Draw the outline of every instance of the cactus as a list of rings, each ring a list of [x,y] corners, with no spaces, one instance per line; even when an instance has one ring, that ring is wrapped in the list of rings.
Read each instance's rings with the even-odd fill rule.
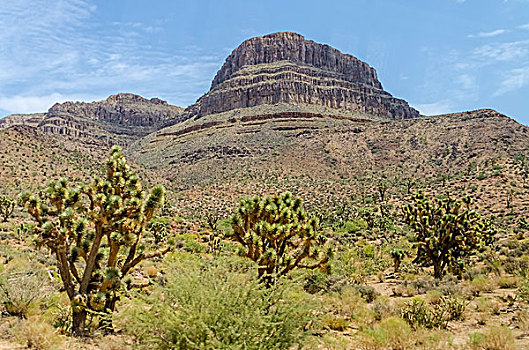
[[[164,187],[155,186],[147,197],[144,192],[139,178],[127,164],[120,147],[114,146],[106,163],[106,175],[103,179],[96,177],[92,184],[78,187],[71,187],[66,179],[51,182],[40,196],[25,192],[20,195],[21,202],[36,222],[35,232],[40,243],[48,247],[55,256],[64,289],[68,295],[72,306],[73,331],[75,335],[83,335],[88,314],[105,313],[110,316],[114,310],[123,278],[142,260],[161,256],[169,251],[168,246],[152,252],[145,251],[142,237],[155,212],[162,206],[164,195]]]
[[[433,265],[435,278],[441,279],[447,266],[461,275],[464,262],[479,249],[493,244],[494,236],[497,232],[490,220],[483,218],[475,211],[470,209],[471,199],[467,197],[463,198],[463,203],[448,196],[442,199],[438,199],[432,203],[420,190],[413,198],[413,203],[403,206],[402,210],[404,221],[416,233],[417,255],[414,261],[427,266]]]
[[[314,217],[309,217],[303,208],[301,198],[292,198],[290,192],[279,195],[266,197],[243,198],[232,219],[233,233],[231,237],[237,241],[242,246],[241,255],[255,261],[258,266],[258,274],[261,280],[270,285],[279,277],[287,274],[295,268],[316,269],[314,268],[328,269],[328,263],[333,251],[330,246],[325,247],[326,237],[319,233],[319,221]]]
[[[0,217],[2,217],[3,221],[3,222],[7,222],[9,217],[11,216],[14,210],[15,205],[15,201],[11,198],[9,196],[3,195],[1,196],[0,197]]]

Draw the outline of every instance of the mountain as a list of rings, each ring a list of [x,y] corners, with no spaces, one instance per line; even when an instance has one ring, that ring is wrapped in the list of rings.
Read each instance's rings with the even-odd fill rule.
[[[21,115],[12,115],[0,120],[0,128],[23,124],[38,128],[46,134],[59,135],[64,135],[81,140],[85,142],[108,145],[113,144],[125,145],[150,133],[169,125],[176,123],[179,119],[183,109],[179,107],[170,105],[165,101],[157,98],[147,99],[137,95],[125,93],[110,96],[106,100],[88,103],[84,102],[68,102],[55,104],[45,114]]]
[[[411,107],[403,100],[395,98],[383,89],[374,68],[354,57],[343,53],[334,48],[307,40],[301,34],[282,32],[250,39],[245,41],[230,54],[212,82],[211,89],[194,104],[186,109],[185,114],[187,118],[196,118],[237,109],[262,105],[295,104],[313,105],[359,112],[394,119],[406,119],[420,116],[419,112]]]
[[[387,187],[389,204],[417,185],[432,193],[445,193],[448,189],[459,194],[472,194],[479,208],[490,214],[506,216],[515,209],[519,215],[529,215],[529,198],[526,181],[529,174],[529,129],[506,116],[488,109],[428,117],[422,116],[405,102],[384,91],[374,69],[367,64],[328,46],[315,43],[293,33],[277,33],[247,40],[232,52],[213,79],[210,91],[184,110],[156,98],[150,100],[133,94],[119,94],[97,102],[68,102],[54,105],[47,113],[26,116],[14,115],[0,121],[0,135],[5,167],[1,175],[14,184],[20,178],[33,184],[64,171],[69,176],[83,178],[95,172],[93,166],[101,163],[111,143],[124,145],[127,156],[155,180],[163,181],[175,194],[175,203],[183,216],[191,217],[204,210],[229,211],[241,196],[282,191],[290,191],[305,198],[309,208],[334,208],[353,198],[374,201],[381,186]]]

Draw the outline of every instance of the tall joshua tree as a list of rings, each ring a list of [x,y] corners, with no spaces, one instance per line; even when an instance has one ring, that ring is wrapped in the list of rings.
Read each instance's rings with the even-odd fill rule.
[[[39,196],[25,192],[20,195],[21,201],[36,222],[35,230],[42,244],[48,247],[55,256],[63,285],[72,305],[72,331],[79,336],[84,334],[87,317],[92,312],[111,314],[114,310],[123,278],[142,260],[161,256],[169,251],[168,247],[147,253],[142,238],[155,212],[162,206],[164,198],[164,190],[162,186],[155,186],[148,195],[143,191],[139,178],[129,166],[119,147],[114,146],[106,163],[106,176],[102,178],[96,177],[92,184],[71,188],[66,179],[50,183],[45,191]]]
[[[463,202],[449,197],[436,200],[432,202],[420,190],[413,198],[413,202],[402,207],[404,221],[416,233],[417,253],[415,261],[426,266],[434,266],[434,278],[441,279],[446,267],[450,268],[457,273],[461,274],[464,262],[478,250],[493,243],[496,229],[490,220],[483,218],[475,211],[470,209],[471,200],[469,197],[463,198]]]
[[[301,198],[292,198],[290,193],[267,197],[263,199],[259,197],[247,198],[242,199],[232,220],[233,233],[232,238],[242,245],[242,255],[258,263],[258,274],[261,279],[270,285],[277,277],[285,275],[295,268],[325,268],[332,254],[332,248],[324,246],[326,239],[318,230],[318,220],[307,215],[303,208]]]

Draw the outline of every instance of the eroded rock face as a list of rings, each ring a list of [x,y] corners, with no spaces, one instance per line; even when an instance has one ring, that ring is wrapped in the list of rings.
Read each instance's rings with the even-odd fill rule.
[[[203,116],[240,108],[252,107],[265,104],[279,104],[277,103],[319,105],[339,109],[346,109],[396,119],[405,119],[419,116],[419,112],[411,107],[403,100],[395,98],[383,90],[374,68],[350,55],[344,54],[334,48],[307,40],[299,34],[286,32],[272,34],[247,40],[232,52],[213,80],[210,91],[199,99],[195,104],[187,108],[185,114],[186,118]]]
[[[80,138],[93,143],[116,144],[125,145],[150,133],[177,122],[181,116],[182,108],[170,105],[165,101],[157,98],[147,99],[137,95],[126,93],[113,95],[102,101],[90,102],[72,102],[58,103],[52,106],[36,126],[47,134],[65,135],[76,138]]]
[[[15,125],[26,125],[30,126],[35,127],[45,118],[46,114],[44,113],[36,113],[32,114],[14,114],[7,116],[4,118],[0,119],[0,129],[6,128]]]
[[[61,117],[70,115],[126,126],[142,126],[160,128],[176,121],[181,113],[181,108],[167,104],[167,102],[157,98],[147,99],[140,96],[126,93],[109,96],[106,100],[89,103],[85,102],[72,102],[58,103],[51,107],[47,113],[48,117]]]

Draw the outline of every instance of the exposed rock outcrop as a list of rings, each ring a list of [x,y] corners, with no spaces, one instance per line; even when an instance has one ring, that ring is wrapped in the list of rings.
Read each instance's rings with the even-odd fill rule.
[[[284,32],[248,39],[232,52],[213,80],[210,91],[199,99],[195,104],[187,108],[184,114],[186,118],[197,117],[223,112],[239,108],[278,104],[302,104],[326,106],[330,108],[351,110],[393,119],[406,119],[419,116],[419,112],[411,107],[403,100],[395,98],[383,89],[374,68],[354,57],[343,53],[329,46],[310,41],[295,33]]]
[[[32,114],[13,114],[0,119],[0,129],[9,127],[15,125],[26,125],[30,126],[35,127],[45,118],[46,114],[44,113],[36,113]]]
[[[90,102],[71,102],[57,103],[50,108],[47,113],[31,115],[13,115],[0,120],[0,128],[15,125],[24,124],[36,127],[48,134],[64,135],[97,143],[114,144],[126,144],[150,133],[177,122],[181,115],[183,109],[169,104],[158,98],[147,99],[138,95],[126,93],[113,95],[102,101]]]

